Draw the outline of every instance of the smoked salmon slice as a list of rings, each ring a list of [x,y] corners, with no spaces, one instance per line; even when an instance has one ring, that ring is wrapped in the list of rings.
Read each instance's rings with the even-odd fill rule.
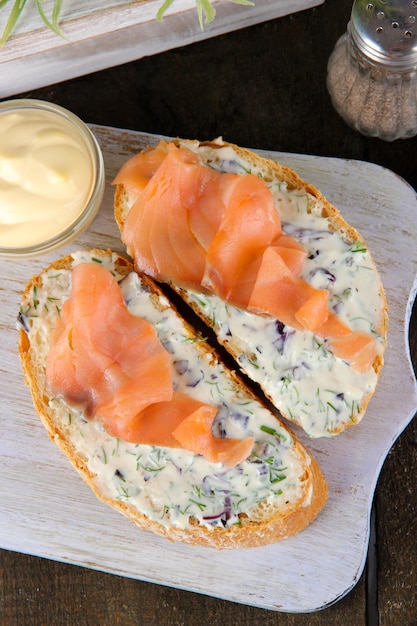
[[[223,200],[226,210],[220,226],[207,251],[205,272],[202,285],[212,289],[214,293],[224,300],[230,300],[232,289],[245,267],[261,256],[263,251],[281,232],[281,223],[271,195],[264,181],[255,175],[249,174],[245,176],[233,175],[228,177],[229,184],[223,188]]]
[[[170,357],[158,338],[153,327],[147,322],[130,314],[124,302],[121,291],[112,275],[98,264],[84,263],[73,268],[71,295],[62,308],[60,319],[55,330],[46,363],[46,376],[50,390],[84,408],[89,417],[99,414],[105,419],[112,415],[117,405],[117,420],[128,422],[150,404],[170,399],[172,395],[172,377]]]
[[[160,166],[141,194],[127,217],[121,238],[131,251],[139,268],[152,276],[167,281],[182,281],[182,284],[194,288],[200,285],[205,268],[205,251],[190,229],[189,208],[198,196],[202,182],[197,168],[193,167],[194,156],[189,150],[185,153],[177,150],[168,153]]]
[[[141,154],[137,161],[125,164],[115,181],[134,187],[135,168],[139,169],[138,188],[146,178],[146,184],[128,213],[122,231],[122,240],[127,246],[140,270],[164,282],[173,282],[176,286],[212,294],[233,305],[264,316],[275,316],[283,323],[296,329],[312,332],[329,341],[329,345],[336,355],[343,354],[353,367],[361,370],[372,365],[371,355],[377,353],[377,346],[371,334],[360,342],[363,355],[355,354],[358,339],[349,326],[329,309],[329,293],[322,289],[316,289],[301,278],[307,252],[297,240],[283,232],[280,218],[271,193],[264,180],[252,174],[223,173],[204,164],[200,156],[189,149],[164,142],[159,147]],[[354,342],[349,350],[349,341]]]
[[[191,449],[201,454],[210,461],[229,466],[234,466],[246,459],[250,455],[254,440],[251,436],[244,439],[229,439],[214,437],[212,433],[212,428],[215,414],[206,407],[202,407],[190,415],[174,430],[173,435],[184,448]]]
[[[175,149],[174,144],[161,140],[159,144],[155,147],[147,150],[136,155],[127,161],[122,167],[113,181],[113,185],[123,183],[127,191],[136,194],[142,191],[160,166],[169,151]]]
[[[329,313],[328,305],[329,297],[329,293],[324,290],[316,290],[301,306],[295,313],[295,317],[300,324],[305,328],[313,332],[319,331],[320,329],[327,320]]]
[[[247,451],[246,457],[251,453],[248,442],[240,444],[234,439],[219,439],[206,433],[209,445],[202,447],[198,435],[201,414],[213,421],[217,413],[217,406],[204,403],[182,392],[174,391],[172,362],[169,354],[160,341],[153,326],[143,319],[131,314],[127,308],[117,282],[110,272],[97,263],[82,263],[73,267],[70,297],[65,301],[52,336],[50,349],[46,361],[46,381],[50,392],[83,410],[85,416],[90,419],[96,418],[110,434],[127,442],[178,448],[183,447],[196,454],[202,454],[210,461],[233,463],[237,459],[242,460],[243,450]],[[173,434],[182,425],[182,441]],[[221,454],[214,455],[214,449],[221,450]],[[239,448],[242,454],[235,452]]]
[[[265,314],[267,312],[277,317],[281,322],[301,331],[304,327],[296,317],[296,313],[305,302],[314,295],[315,290],[291,271],[279,253],[279,248],[270,247],[265,250],[255,284],[248,305],[248,310],[255,313]]]
[[[279,247],[288,248],[296,250],[306,253],[304,246],[300,243],[293,237],[282,232],[281,232],[278,237],[274,240],[273,245]]]
[[[284,261],[293,274],[297,276],[301,274],[307,254],[306,249],[291,236],[281,233],[277,239],[272,244],[277,250]]]
[[[190,215],[189,219],[190,229],[203,248],[207,251],[220,227],[226,211],[226,207],[223,196],[223,188],[229,184],[230,179],[235,177],[231,174],[221,174],[200,164],[196,169],[196,178],[198,175],[205,184],[200,184],[200,191],[197,202],[189,207]]]
[[[362,331],[353,331],[348,335],[337,337],[331,337],[330,342],[331,348],[338,357],[350,362],[356,370],[363,373],[369,370],[377,355],[377,351],[375,342],[370,334]]]
[[[345,323],[336,315],[332,312],[330,312],[326,320],[322,325],[315,333],[324,338],[333,338],[346,337],[352,333],[351,328]]]
[[[133,443],[140,443],[144,444],[178,448],[183,447],[196,453],[200,453],[190,447],[182,446],[173,434],[176,428],[191,415],[201,410],[204,410],[213,415],[213,420],[217,412],[216,406],[205,404],[195,399],[184,393],[178,392],[174,392],[170,400],[149,405],[132,421],[128,428],[124,427],[120,434],[112,433],[124,440]]]

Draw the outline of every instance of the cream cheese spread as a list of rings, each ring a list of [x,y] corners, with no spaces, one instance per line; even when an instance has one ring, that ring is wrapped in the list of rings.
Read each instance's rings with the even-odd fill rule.
[[[87,143],[79,131],[64,117],[47,110],[26,108],[0,112],[0,247],[17,248],[31,246],[48,240],[61,233],[77,219],[85,207],[91,194],[94,182],[94,166]]]
[[[212,355],[198,349],[198,339],[190,338],[181,319],[169,305],[164,296],[160,297],[158,310],[152,303],[149,292],[136,273],[132,273],[122,279],[116,275],[129,311],[151,322],[172,360],[175,388],[208,403],[214,404],[219,408],[213,428],[215,436],[243,438],[252,435],[255,441],[251,455],[247,460],[232,468],[210,462],[201,456],[181,449],[127,443],[108,434],[96,420],[89,421],[59,398],[52,399],[51,404],[59,417],[59,425],[95,477],[96,485],[104,496],[124,502],[166,528],[188,528],[191,516],[208,529],[239,524],[242,511],[251,519],[262,519],[266,506],[285,509],[302,500],[306,507],[310,502],[311,490],[305,483],[309,458],[302,449],[295,447],[293,437],[260,402],[236,388],[220,363],[215,366],[211,363]],[[20,324],[29,334],[36,333],[41,337],[46,359],[52,330],[64,302],[69,296],[71,285],[71,272],[66,270],[51,270],[44,275],[42,288],[34,287],[28,300],[20,307]],[[90,253],[79,252],[74,255],[74,264],[85,262],[100,262],[115,274],[114,257],[91,257]]]
[[[183,290],[188,300],[209,320],[220,342],[233,345],[233,353],[238,352],[238,361],[241,368],[251,379],[260,384],[266,394],[283,415],[300,425],[312,437],[331,436],[349,422],[357,423],[363,415],[363,402],[375,389],[378,377],[372,367],[367,373],[358,373],[346,362],[334,356],[326,341],[310,332],[299,331],[280,323],[277,319],[253,314],[229,305],[217,297]],[[322,217],[322,204],[317,198],[303,191],[288,189],[287,183],[267,182],[282,222],[282,230],[299,241],[308,251],[301,277],[316,288],[329,290],[329,308],[353,329],[372,333],[378,343],[381,355],[385,347],[382,331],[384,303],[379,276],[368,249],[361,243],[350,244],[341,233],[332,229],[328,217]],[[245,173],[250,172],[264,178],[264,172],[244,160],[229,146],[214,149],[196,144],[195,149],[211,167],[223,172]]]

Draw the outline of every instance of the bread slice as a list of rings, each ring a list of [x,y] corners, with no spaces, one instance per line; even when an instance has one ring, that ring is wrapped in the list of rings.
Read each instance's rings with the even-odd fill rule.
[[[314,186],[303,180],[292,170],[274,161],[262,158],[253,152],[218,139],[211,142],[176,140],[179,146],[185,146],[201,156],[206,165],[217,170],[242,174],[249,172],[263,178],[271,190],[284,232],[294,237],[307,249],[302,278],[318,289],[328,289],[330,296],[329,307],[353,329],[371,333],[376,340],[378,353],[371,368],[365,373],[358,372],[346,361],[335,356],[326,341],[311,332],[297,330],[283,324],[277,319],[253,314],[234,307],[216,297],[171,285],[180,296],[215,333],[218,341],[228,350],[244,373],[258,385],[283,416],[304,429],[310,437],[333,436],[360,422],[376,389],[384,356],[388,323],[388,307],[380,276],[366,243],[356,229],[345,221],[338,210],[328,202]],[[128,213],[136,199],[120,182],[116,187],[114,203],[116,221],[121,232]]]
[[[182,318],[151,279],[135,272],[129,261],[110,251],[91,250],[62,258],[31,279],[24,292],[18,319],[18,348],[25,379],[30,388],[35,408],[51,439],[64,453],[99,498],[125,515],[142,529],[154,532],[171,540],[220,548],[253,547],[279,541],[304,529],[316,517],[327,499],[327,484],[317,463],[289,429],[268,409],[226,368],[213,351]],[[172,357],[175,387],[205,402],[215,403],[219,407],[214,427],[217,435],[241,438],[251,435],[255,441],[250,457],[235,467],[226,467],[182,449],[127,443],[109,435],[96,419],[87,419],[83,411],[50,394],[45,380],[45,365],[52,333],[63,305],[70,293],[72,270],[77,263],[101,263],[116,276],[129,310],[153,324],[160,339]]]

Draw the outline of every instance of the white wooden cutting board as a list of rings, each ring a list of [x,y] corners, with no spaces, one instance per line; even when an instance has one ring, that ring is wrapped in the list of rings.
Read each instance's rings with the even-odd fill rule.
[[[100,0],[64,0],[61,14],[60,27],[66,38],[60,37],[43,25],[34,1],[27,3],[12,36],[0,50],[0,98],[6,97],[118,65],[286,15],[322,4],[325,0],[254,0],[254,6],[246,6],[222,0],[211,0],[216,12],[216,19],[201,30],[196,9],[196,0],[175,0],[161,23],[156,20],[157,12],[164,0],[115,0],[104,2]],[[2,33],[13,3],[9,3],[0,12],[0,33]],[[53,0],[46,0],[42,5],[46,15],[51,16]]]
[[[417,203],[415,192],[402,180],[390,171],[369,163],[299,155],[264,153],[293,167],[304,177],[319,187],[325,194],[362,233],[374,254],[386,289],[390,308],[390,324],[386,360],[379,386],[362,423],[332,440],[309,440],[300,433],[300,437],[316,456],[329,482],[330,496],[324,511],[304,532],[279,544],[262,548],[226,551],[172,544],[166,540],[139,530],[125,518],[97,500],[48,437],[34,412],[28,389],[24,387],[16,350],[17,334],[14,327],[22,291],[29,278],[62,253],[24,262],[0,261],[0,527],[0,547],[189,590],[269,609],[293,612],[310,612],[331,604],[348,592],[359,579],[366,559],[369,534],[369,518],[373,495],[380,468],[389,449],[417,410],[417,391],[409,360],[407,333],[412,301],[417,289],[416,277]],[[89,230],[63,252],[96,246],[123,251],[112,215],[112,190],[110,182],[120,166],[131,154],[157,138],[137,133],[93,126],[94,131],[102,146],[107,170],[107,190],[102,208]]]

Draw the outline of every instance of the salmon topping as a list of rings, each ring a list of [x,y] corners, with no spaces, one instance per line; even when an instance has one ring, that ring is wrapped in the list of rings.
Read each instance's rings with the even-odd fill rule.
[[[122,232],[122,240],[131,252],[138,269],[163,282],[171,282],[182,288],[212,294],[233,305],[257,314],[276,317],[283,323],[296,329],[314,333],[326,340],[335,355],[347,361],[360,372],[371,368],[378,352],[376,341],[370,334],[359,342],[357,334],[329,309],[329,292],[314,288],[301,277],[307,253],[304,247],[292,237],[283,232],[272,194],[262,179],[252,174],[223,173],[206,166],[200,157],[191,150],[162,142],[158,147],[134,157],[124,165],[114,182],[123,184],[128,189],[141,188],[126,218]],[[355,353],[360,344],[360,354]]]
[[[131,314],[127,308],[117,281],[107,269],[95,263],[81,263],[73,268],[71,292],[63,306],[51,339],[51,344],[46,363],[46,381],[50,392],[82,410],[88,419],[97,419],[110,434],[127,442],[178,448],[182,447],[211,461],[233,466],[248,457],[253,442],[244,440],[237,454],[237,440],[216,438],[207,430],[205,446],[192,430],[200,430],[199,415],[209,416],[212,424],[217,414],[217,407],[199,401],[184,393],[174,390],[171,357],[160,341],[153,326],[145,320]],[[181,440],[174,435],[181,425]],[[216,455],[212,452],[218,447],[222,454]]]
[[[161,140],[158,146],[149,151],[140,153],[127,161],[120,170],[113,182],[115,185],[122,181],[127,191],[136,194],[143,190],[146,185],[164,159],[170,149],[174,149],[174,145]]]
[[[182,444],[184,448],[192,448],[193,450],[202,454],[210,461],[227,465],[236,465],[250,455],[254,440],[251,436],[244,439],[224,439],[213,436],[212,431],[213,422],[215,415],[210,409],[210,407],[204,406],[197,410],[182,421],[178,426],[173,433],[174,437]]]

